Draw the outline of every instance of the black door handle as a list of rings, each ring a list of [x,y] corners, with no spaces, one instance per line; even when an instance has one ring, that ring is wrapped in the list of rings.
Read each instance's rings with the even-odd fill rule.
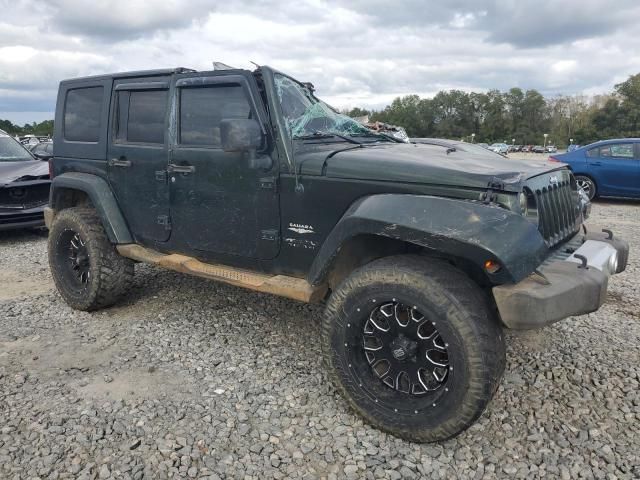
[[[181,165],[169,164],[168,167],[168,171],[171,173],[181,173],[186,174],[195,172],[195,166],[189,165]]]
[[[108,161],[109,166],[118,167],[122,167],[127,168],[131,166],[131,161],[123,158],[117,159],[119,158],[113,158]]]

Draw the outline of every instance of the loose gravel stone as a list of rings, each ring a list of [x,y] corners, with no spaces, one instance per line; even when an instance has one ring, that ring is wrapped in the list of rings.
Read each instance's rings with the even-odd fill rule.
[[[0,232],[0,478],[162,479],[175,478],[320,479],[491,478],[640,479],[640,235],[640,202],[597,201],[590,222],[608,226],[633,245],[628,271],[610,279],[610,296],[599,312],[564,321],[539,331],[507,333],[508,363],[505,377],[486,413],[465,433],[441,444],[421,445],[406,442],[369,427],[353,413],[327,379],[320,357],[318,320],[322,309],[138,264],[134,283],[126,298],[115,307],[92,313],[72,311],[53,289],[46,254],[46,238],[30,231]]]

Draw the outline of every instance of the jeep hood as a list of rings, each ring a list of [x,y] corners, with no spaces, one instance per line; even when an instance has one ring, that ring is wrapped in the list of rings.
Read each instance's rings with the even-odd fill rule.
[[[48,163],[43,161],[37,160],[30,161],[5,162],[0,162],[0,185],[11,183],[15,181],[26,180],[32,180],[49,179],[49,170]]]
[[[493,158],[459,150],[454,151],[438,145],[416,144],[387,144],[389,145],[345,146],[330,152],[322,151],[309,152],[298,157],[301,174],[320,175],[336,178],[443,185],[486,189],[490,183],[501,182],[505,191],[520,191],[523,182],[529,178],[554,170],[565,168],[563,164],[509,159],[498,155]]]

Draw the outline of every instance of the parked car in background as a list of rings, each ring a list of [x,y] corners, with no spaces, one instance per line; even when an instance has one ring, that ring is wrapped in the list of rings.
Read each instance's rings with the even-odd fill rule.
[[[545,149],[547,153],[556,153],[557,151],[557,147],[553,145],[547,145]]]
[[[640,198],[640,138],[628,138],[601,141],[579,148],[567,153],[550,156],[548,160],[567,163],[573,171],[577,183],[592,200],[595,196],[612,197]]]
[[[494,143],[488,148],[491,150],[497,153],[502,154],[507,154],[509,149],[508,145],[504,143]]]
[[[477,145],[483,148],[488,149],[489,147],[490,146],[486,143],[478,143]]]
[[[571,152],[579,148],[581,148],[581,145],[576,144],[572,144],[568,146],[567,151],[567,152]]]
[[[504,158],[493,151],[483,147],[479,144],[475,144],[454,140],[434,138],[411,138],[409,142],[419,144],[427,144],[443,146],[454,149],[457,151],[467,152],[489,158],[498,159],[502,159]]]
[[[41,160],[45,160],[47,161],[53,157],[53,142],[42,142],[32,146],[30,148],[31,153],[37,158]]]
[[[527,153],[532,151],[533,146],[531,145],[523,145],[521,149],[521,152],[523,152]]]
[[[48,163],[37,159],[16,140],[0,129],[0,230],[19,228],[44,226],[44,210],[49,198],[50,182],[49,167]]]
[[[536,145],[532,147],[531,152],[536,153],[545,153],[545,149],[544,147],[539,145]]]

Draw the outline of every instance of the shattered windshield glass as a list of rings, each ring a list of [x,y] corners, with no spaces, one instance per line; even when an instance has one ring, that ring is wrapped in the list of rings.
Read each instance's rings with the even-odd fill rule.
[[[356,136],[376,137],[376,140],[387,140],[384,136],[376,134],[358,122],[347,116],[337,112],[331,107],[314,96],[310,89],[288,77],[281,74],[275,74],[275,82],[278,98],[285,121],[293,139],[317,135]]]

